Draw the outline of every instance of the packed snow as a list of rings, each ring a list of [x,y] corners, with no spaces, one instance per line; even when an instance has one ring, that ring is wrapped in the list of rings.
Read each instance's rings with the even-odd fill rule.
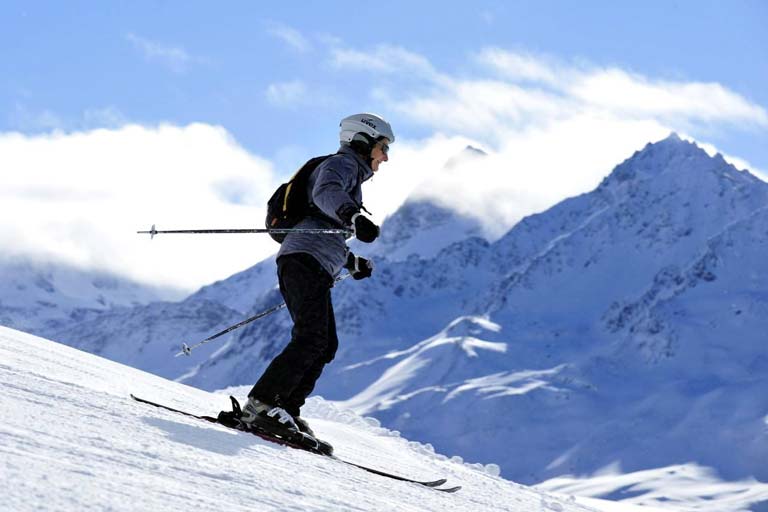
[[[9,511],[152,510],[157,512],[187,510],[406,511],[445,511],[578,512],[590,510],[571,499],[524,487],[495,476],[499,468],[465,464],[435,453],[430,447],[409,441],[380,426],[376,420],[355,415],[317,397],[309,401],[305,414],[318,434],[336,446],[336,455],[346,460],[418,479],[448,478],[449,484],[464,486],[458,493],[448,494],[374,475],[331,459],[284,447],[253,436],[132,401],[129,393],[200,414],[210,414],[228,406],[228,392],[244,396],[245,387],[212,393],[192,388],[31,335],[0,326],[0,402],[4,416],[0,428],[0,482],[4,488],[0,509]]]

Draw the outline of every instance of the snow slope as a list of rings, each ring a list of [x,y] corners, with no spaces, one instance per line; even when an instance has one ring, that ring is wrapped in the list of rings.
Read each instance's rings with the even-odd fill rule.
[[[2,327],[0,331],[0,402],[4,416],[0,428],[0,485],[4,488],[0,509],[14,512],[48,510],[144,510],[163,511],[196,510],[441,511],[577,512],[589,510],[571,499],[558,497],[509,482],[491,474],[499,469],[467,465],[434,453],[429,447],[408,441],[368,420],[339,410],[321,399],[314,398],[306,412],[316,431],[336,446],[338,457],[419,478],[445,477],[465,488],[450,496],[415,485],[385,479],[329,459],[269,443],[255,437],[134,402],[128,396],[130,392],[181,408],[208,414],[228,405],[226,393],[210,393],[179,384],[37,337]]]
[[[606,468],[589,478],[560,477],[536,486],[537,489],[581,496],[580,503],[590,503],[589,499],[582,498],[592,496],[608,497],[621,501],[620,505],[658,503],[658,510],[675,510],[681,512],[699,512],[707,510],[765,512],[768,508],[768,484],[758,482],[752,478],[731,482],[724,482],[710,469],[691,463],[662,468],[626,473],[616,465]],[[597,505],[607,511],[611,510],[603,502]]]

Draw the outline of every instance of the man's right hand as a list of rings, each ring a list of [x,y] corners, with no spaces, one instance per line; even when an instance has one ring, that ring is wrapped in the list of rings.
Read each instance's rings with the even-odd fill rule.
[[[338,217],[344,222],[352,227],[355,237],[359,240],[366,243],[371,243],[379,236],[380,232],[379,226],[374,223],[360,212],[360,208],[352,204],[348,204],[341,207],[337,213]]]

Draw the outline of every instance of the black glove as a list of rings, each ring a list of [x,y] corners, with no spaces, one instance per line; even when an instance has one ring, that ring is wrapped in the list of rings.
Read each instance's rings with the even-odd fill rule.
[[[344,266],[355,280],[360,280],[371,276],[374,268],[373,261],[355,255],[350,251],[348,254],[347,260]]]
[[[338,214],[340,219],[352,226],[355,237],[362,242],[369,243],[373,242],[380,235],[380,228],[364,215],[360,213],[359,209],[351,205],[348,205],[341,208]]]
[[[380,228],[369,219],[359,212],[352,217],[353,232],[356,238],[362,242],[369,243],[373,242],[380,234]]]

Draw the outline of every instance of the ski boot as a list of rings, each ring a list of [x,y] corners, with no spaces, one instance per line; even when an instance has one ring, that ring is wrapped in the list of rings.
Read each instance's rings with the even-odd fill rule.
[[[294,423],[295,423],[300,431],[305,434],[310,436],[316,440],[318,444],[317,450],[321,453],[325,455],[331,456],[333,453],[333,446],[326,441],[322,440],[318,438],[305,420],[299,416],[293,416]]]

